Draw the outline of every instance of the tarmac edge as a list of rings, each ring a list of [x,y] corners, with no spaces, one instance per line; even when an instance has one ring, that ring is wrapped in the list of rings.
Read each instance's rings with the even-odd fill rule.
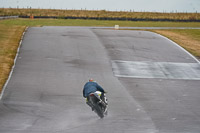
[[[10,72],[8,78],[5,83],[2,89],[0,96],[0,101],[1,101],[6,88],[8,83],[10,80],[16,64],[16,61],[18,57],[22,43],[22,42],[24,38],[24,36],[29,27],[26,27],[21,37],[18,48],[16,54],[14,61],[14,63]]]

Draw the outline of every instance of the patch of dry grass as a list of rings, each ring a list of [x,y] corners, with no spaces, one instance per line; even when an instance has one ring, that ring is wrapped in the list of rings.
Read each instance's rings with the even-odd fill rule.
[[[200,30],[198,29],[188,29],[186,30],[151,30],[154,32],[158,33],[167,37],[175,42],[184,48],[195,56],[200,59]]]
[[[7,79],[14,62],[14,60],[21,36],[25,28],[25,26],[9,26],[9,27],[5,25],[1,24],[0,25],[0,93],[4,84]]]

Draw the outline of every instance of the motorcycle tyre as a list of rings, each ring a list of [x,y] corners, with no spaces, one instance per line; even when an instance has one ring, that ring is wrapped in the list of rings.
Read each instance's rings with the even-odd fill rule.
[[[95,107],[95,111],[100,118],[104,118],[104,114],[99,106],[100,105],[96,105]]]

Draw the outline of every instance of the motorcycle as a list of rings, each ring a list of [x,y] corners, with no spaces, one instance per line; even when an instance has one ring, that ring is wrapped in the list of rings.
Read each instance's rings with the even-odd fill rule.
[[[89,93],[91,94],[87,97],[86,102],[92,109],[92,111],[93,111],[101,118],[102,118],[106,115],[107,115],[108,104],[107,99],[104,92],[104,94],[101,93],[103,92],[97,91],[93,93]]]

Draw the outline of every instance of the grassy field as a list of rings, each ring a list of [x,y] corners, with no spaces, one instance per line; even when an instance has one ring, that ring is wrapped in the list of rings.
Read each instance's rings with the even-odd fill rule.
[[[32,26],[85,26],[113,26],[113,28],[115,24],[126,27],[200,27],[200,23],[196,22],[186,22],[188,23],[180,22],[144,22],[122,21],[114,21],[92,20],[88,20],[72,19],[74,20],[66,19],[68,20],[60,19],[10,19],[6,20],[0,20],[0,92],[8,76],[13,65],[13,61],[18,47],[21,36],[26,26]],[[151,30],[154,32],[164,35],[173,40],[189,51],[194,55],[198,57],[200,57],[200,30]]]
[[[1,21],[0,23],[8,26],[12,25],[25,26],[109,26],[114,27],[115,24],[120,25],[120,27],[200,27],[200,22],[154,22],[148,21],[149,22],[140,21],[117,21],[99,20],[90,20],[72,19],[14,19],[16,20],[10,19],[6,19],[8,20]]]
[[[15,15],[28,16],[34,15],[32,16],[49,16],[68,17],[84,17],[89,18],[93,17],[100,18],[129,18],[148,19],[168,19],[175,20],[173,19],[182,20],[200,20],[200,13],[175,13],[177,12],[171,13],[167,13],[149,12],[135,12],[130,10],[129,12],[127,11],[114,11],[98,10],[94,11],[96,10],[91,11],[89,10],[62,10],[44,9],[34,9],[28,8],[30,9],[24,9],[0,8],[0,16],[11,16]]]

